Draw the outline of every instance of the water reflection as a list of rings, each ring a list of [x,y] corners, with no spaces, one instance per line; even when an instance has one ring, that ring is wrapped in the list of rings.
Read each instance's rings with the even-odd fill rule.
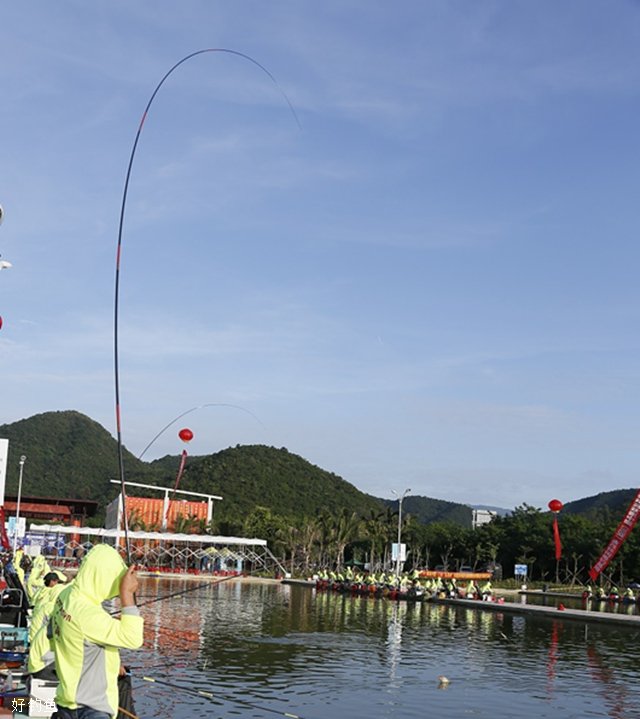
[[[145,651],[129,655],[137,675],[157,676],[185,690],[206,690],[214,693],[214,702],[173,689],[136,682],[136,705],[142,719],[153,717],[266,716],[265,712],[234,702],[248,701],[276,712],[292,712],[306,719],[325,717],[328,711],[338,717],[377,719],[389,717],[422,717],[443,711],[454,717],[513,717],[516,713],[540,717],[631,717],[640,700],[634,657],[635,630],[529,617],[428,604],[412,604],[315,592],[305,588],[233,582],[217,586],[203,585],[199,590],[145,607]],[[145,582],[144,593],[162,595],[181,589],[181,584],[155,580],[155,586]],[[452,680],[446,691],[438,691],[440,674]]]

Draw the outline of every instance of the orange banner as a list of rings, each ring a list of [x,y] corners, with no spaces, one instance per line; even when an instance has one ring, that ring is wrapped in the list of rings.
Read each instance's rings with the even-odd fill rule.
[[[439,571],[425,570],[420,572],[420,577],[425,578],[461,579],[474,580],[486,580],[491,578],[491,573],[487,572],[451,572]]]

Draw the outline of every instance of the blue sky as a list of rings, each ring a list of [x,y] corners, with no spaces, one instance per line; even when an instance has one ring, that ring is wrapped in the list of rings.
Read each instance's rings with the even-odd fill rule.
[[[138,454],[162,426],[190,407],[213,403],[243,407],[206,407],[190,414],[186,423],[196,433],[188,451],[200,455],[238,444],[262,443],[287,448],[377,496],[390,497],[392,489],[469,503],[545,506],[553,496],[565,501],[638,483],[640,424],[638,189],[640,177],[640,3],[625,0],[510,1],[331,2],[52,2],[5,3],[0,28],[0,201],[5,211],[0,252],[14,266],[0,274],[0,330],[1,424],[50,410],[79,409],[115,433],[113,389],[113,292],[118,218],[127,162],[142,111],[157,82],[177,60],[201,48],[222,47],[248,54],[271,71],[297,111],[299,128],[276,86],[250,62],[221,52],[197,56],[175,71],[158,94],[144,127],[132,174],[123,239],[120,329],[123,436],[127,447]],[[183,448],[172,429],[154,444],[147,457],[178,453]]]

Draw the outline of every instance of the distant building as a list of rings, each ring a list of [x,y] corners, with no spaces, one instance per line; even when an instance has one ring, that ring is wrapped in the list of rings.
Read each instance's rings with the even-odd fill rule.
[[[96,515],[98,508],[98,502],[93,500],[55,497],[17,496],[7,495],[4,501],[5,527],[10,542],[23,548],[27,554],[36,555],[42,553],[57,554],[59,548],[58,537],[53,534],[43,534],[34,523],[54,523],[69,528],[73,540],[79,543],[80,535],[74,532],[74,529],[84,527],[86,520]],[[31,524],[31,530],[26,529]]]
[[[182,520],[190,520],[197,526],[192,526],[190,532],[197,531],[199,523],[210,524],[213,518],[213,500],[223,500],[220,496],[206,494],[132,482],[126,482],[127,486],[147,489],[164,494],[164,498],[126,496],[126,509],[127,527],[147,531],[174,532]],[[125,513],[123,509],[122,493],[118,493],[117,497],[106,506],[105,529],[120,529],[125,527]],[[176,499],[175,495],[199,497],[201,501],[190,499]],[[118,480],[110,480],[115,484],[119,484]],[[186,530],[183,526],[181,533]]]
[[[472,509],[472,528],[475,529],[481,525],[490,523],[499,514],[495,511],[482,509]]]
[[[134,530],[153,531],[184,532],[184,529],[177,529],[180,519],[184,520],[191,519],[196,521],[201,520],[206,524],[210,524],[212,517],[212,505],[205,501],[169,500],[166,504],[163,499],[157,498],[126,496],[126,508],[128,527]],[[105,527],[109,529],[123,528],[122,496],[118,495],[107,507],[106,514]],[[192,529],[191,533],[197,531],[197,526]]]
[[[15,517],[19,506],[19,516],[27,520],[33,520],[41,522],[56,522],[61,524],[80,527],[85,525],[85,519],[96,516],[98,508],[98,502],[93,500],[68,498],[27,496],[23,495],[19,498],[17,496],[7,495],[4,502],[5,518]]]

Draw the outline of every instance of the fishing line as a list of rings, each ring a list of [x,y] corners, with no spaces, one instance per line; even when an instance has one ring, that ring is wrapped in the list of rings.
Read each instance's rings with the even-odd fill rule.
[[[141,680],[148,682],[157,684],[195,696],[202,697],[219,704],[223,701],[228,701],[249,707],[260,711],[267,712],[291,719],[304,719],[295,713],[285,712],[262,706],[240,699],[226,695],[220,695],[216,696],[213,692],[209,692],[202,690],[198,690],[186,688],[155,678],[142,675]]]
[[[203,408],[210,407],[227,407],[237,409],[245,412],[251,416],[264,428],[266,428],[264,424],[254,413],[244,407],[232,404],[220,403],[207,403],[192,408],[180,414],[172,420],[159,431],[143,450],[138,457],[138,459],[142,459],[144,455],[160,436],[180,419],[190,413]]]
[[[160,89],[171,74],[180,66],[192,58],[206,53],[225,53],[245,59],[260,69],[270,78],[285,100],[299,128],[300,123],[294,108],[286,94],[279,85],[275,78],[264,66],[248,55],[231,49],[217,48],[208,48],[196,51],[185,56],[171,67],[162,78],[155,88],[150,97],[143,113],[135,136],[127,168],[122,198],[119,222],[116,261],[114,303],[114,368],[115,406],[119,470],[124,520],[124,531],[128,564],[131,564],[128,521],[126,509],[126,494],[122,437],[119,370],[119,294],[122,239],[126,204],[131,173],[136,152],[142,130],[151,106]]]

